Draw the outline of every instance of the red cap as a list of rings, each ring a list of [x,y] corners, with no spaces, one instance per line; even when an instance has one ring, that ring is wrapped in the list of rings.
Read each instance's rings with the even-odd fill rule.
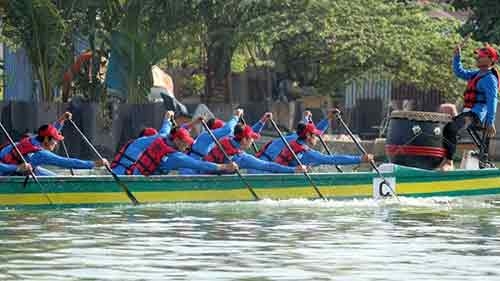
[[[158,134],[158,131],[156,129],[149,127],[145,128],[141,131],[141,132],[140,136],[143,137],[150,136]]]
[[[238,132],[239,133],[234,135],[237,140],[241,140],[243,138],[247,138],[258,139],[260,138],[260,134],[254,132],[250,126],[246,125],[245,124],[242,131]]]
[[[210,129],[213,130],[223,127],[226,124],[220,119],[215,119],[213,123],[211,125]]]
[[[38,135],[41,137],[51,137],[56,140],[59,141],[63,140],[64,138],[60,133],[53,125],[49,124],[43,130],[39,129],[38,131]]]
[[[314,124],[313,123],[309,123],[297,134],[301,137],[305,137],[307,133],[310,133],[314,135],[318,135],[318,136],[322,134],[322,131],[318,130]]]
[[[171,135],[172,139],[179,139],[184,142],[188,144],[188,145],[192,145],[194,141],[194,139],[192,138],[187,130],[183,128],[177,128]]]
[[[480,48],[475,50],[475,54],[476,54],[478,58],[484,57],[488,57],[490,58],[495,62],[497,62],[499,57],[498,53],[494,48],[489,45],[484,46],[486,47]]]

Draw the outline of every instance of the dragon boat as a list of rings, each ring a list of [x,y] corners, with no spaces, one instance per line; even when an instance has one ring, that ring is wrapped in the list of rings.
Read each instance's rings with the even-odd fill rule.
[[[392,164],[385,164],[380,167],[382,177],[374,172],[316,173],[309,174],[323,196],[329,200],[360,198],[377,198],[391,196],[391,187],[399,197],[461,196],[494,195],[500,193],[500,169],[462,170],[443,172],[408,167]],[[111,176],[100,175],[98,176],[85,176],[39,177],[39,184],[30,179],[25,185],[25,177],[6,177],[0,179],[0,207],[46,206],[57,207],[71,207],[119,204],[130,204],[129,198]],[[240,178],[235,175],[188,176],[168,175],[147,177],[137,176],[124,176],[119,178],[142,204],[169,202],[251,201],[255,199]],[[303,174],[264,174],[262,175],[245,175],[244,177],[260,199],[272,199],[276,200],[296,198],[315,199],[319,196]]]

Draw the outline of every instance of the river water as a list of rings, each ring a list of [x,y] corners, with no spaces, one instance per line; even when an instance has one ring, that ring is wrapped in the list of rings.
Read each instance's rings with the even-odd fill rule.
[[[0,210],[0,280],[247,280],[500,280],[500,203],[492,199],[414,199],[402,198],[402,202],[366,200],[334,201],[316,201],[298,200],[231,203],[142,205],[138,207],[124,206],[90,209],[23,210],[7,209]]]

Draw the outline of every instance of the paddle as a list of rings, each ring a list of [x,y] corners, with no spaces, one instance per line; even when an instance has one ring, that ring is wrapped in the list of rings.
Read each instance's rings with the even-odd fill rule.
[[[69,155],[67,148],[63,139],[61,142],[64,152],[66,156],[66,158],[70,158]],[[75,175],[73,170],[74,169],[70,168],[70,172],[73,177]]]
[[[321,143],[325,150],[329,155],[333,155],[326,143],[323,139],[321,135],[318,135],[318,137]],[[336,168],[338,172],[343,173],[343,170],[337,165],[335,165]],[[313,121],[308,118],[310,118],[310,116],[306,119],[309,119],[308,121],[311,122]]]
[[[6,136],[7,137],[9,142],[20,158],[24,164],[28,164],[28,163],[24,157],[20,152],[18,148],[8,132],[0,120],[0,126],[3,132]],[[33,171],[29,171],[31,176],[38,185],[39,185],[42,192],[46,198],[50,205],[52,205],[53,204],[48,195],[45,191],[43,186],[39,181],[37,177],[34,173]]]
[[[289,151],[290,151],[298,165],[303,166],[296,154],[290,146],[288,142],[286,140],[282,133],[273,119],[269,119],[272,125],[279,135],[281,139],[287,147]],[[322,199],[325,199],[323,195],[322,195],[320,191],[314,183],[311,178],[307,171],[304,171],[303,173],[310,183],[319,197]]]
[[[252,142],[252,147],[255,153],[258,153],[259,150],[256,145],[255,142]],[[243,125],[247,125],[247,123],[244,117],[242,115],[240,118],[242,122]]]
[[[226,159],[232,162],[232,158],[226,152],[221,144],[210,129],[205,121],[206,120],[201,119],[201,123],[205,129],[214,141],[218,147],[224,155]],[[259,198],[253,189],[245,179],[242,175],[238,169],[235,170],[241,181],[245,184],[246,187],[250,192],[255,200],[259,200]]]
[[[361,152],[364,156],[368,154],[364,148],[354,136],[353,134],[344,121],[341,116],[341,113],[338,109],[335,113],[336,117],[349,135],[357,147]],[[380,171],[373,160],[372,161],[371,159],[370,164],[375,171],[382,180],[382,183],[386,185],[389,188],[391,195],[399,201],[399,199],[394,190],[391,186],[390,184],[381,173]]]
[[[320,141],[327,153],[331,156],[333,155],[325,142],[321,136],[322,135],[318,135],[318,137]],[[336,168],[338,172],[343,173],[343,170],[337,165],[335,165],[335,169]]]
[[[105,165],[106,169],[112,176],[116,182],[124,191],[133,204],[133,205],[137,205],[140,203],[130,191],[126,184],[122,182],[119,178],[112,170],[109,166],[110,165]],[[74,122],[72,119],[68,119],[73,126],[81,136],[88,145],[98,157],[100,160],[104,160],[104,159],[101,155],[88,139],[80,129]]]

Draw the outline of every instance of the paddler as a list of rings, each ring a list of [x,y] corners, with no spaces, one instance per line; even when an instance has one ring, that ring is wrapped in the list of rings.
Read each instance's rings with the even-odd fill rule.
[[[286,146],[280,138],[276,138],[264,144],[256,155],[260,159],[267,161],[273,161],[278,155]],[[332,110],[329,110],[327,118],[322,119],[318,124],[317,129],[323,133],[327,130],[329,126],[329,122],[334,119],[334,114]],[[303,112],[303,117],[301,122],[306,123],[312,123],[312,113],[307,110]],[[296,140],[298,136],[296,132],[286,135],[285,139],[289,142]],[[257,171],[251,171],[253,173]]]
[[[122,175],[141,175],[148,176],[156,174],[167,174],[172,170],[177,170],[181,168],[186,168],[204,172],[232,172],[238,167],[233,164],[224,164],[220,165],[194,159],[184,153],[194,142],[188,131],[184,128],[174,127],[168,136],[156,135],[140,138],[133,141],[129,146],[137,156],[135,161],[121,161],[113,167],[113,171],[117,174]],[[173,117],[173,111],[170,116]]]
[[[237,164],[240,169],[250,169],[275,173],[298,173],[307,171],[307,167],[303,166],[295,167],[288,167],[271,162],[258,159],[254,156],[247,153],[244,151],[250,148],[254,140],[260,138],[260,135],[254,132],[250,126],[241,124],[237,124],[234,129],[234,136],[224,138],[220,140],[220,144],[228,155],[232,158],[232,162]],[[218,146],[216,146],[202,159],[216,163],[230,163]]]
[[[236,125],[243,115],[244,112],[243,109],[236,109],[232,118],[232,119],[225,123],[219,119],[211,118],[207,123],[213,134],[218,140],[224,137],[232,136],[234,133],[234,129]],[[188,151],[188,155],[195,159],[199,160],[206,156],[215,146],[215,142],[207,131],[203,131],[195,140],[193,144]],[[272,113],[266,112],[260,119],[259,121],[252,126],[252,130],[258,133],[260,132],[270,118],[272,118]],[[198,172],[188,169],[181,169],[179,172],[184,175],[192,174],[196,174]]]
[[[155,138],[144,138],[147,137],[160,136],[167,137],[171,131],[172,125],[171,120],[174,115],[174,111],[166,111],[163,118],[162,125],[159,131],[153,128],[148,127],[143,129],[140,133],[138,138],[130,140],[121,147],[111,163],[111,167],[115,173],[120,174],[125,174],[125,167],[129,167],[139,156],[143,151],[143,147],[148,146]]]
[[[341,155],[327,155],[319,152],[311,148],[317,144],[318,138],[323,132],[317,128],[313,123],[309,122],[306,123],[300,122],[297,127],[296,132],[297,136],[296,140],[289,141],[290,146],[300,160],[303,165],[311,166],[326,165],[352,165],[359,164],[362,162],[369,162],[373,160],[373,155],[369,154],[361,156]],[[294,167],[298,165],[288,147],[284,146],[280,152],[273,158],[271,160],[281,165]]]
[[[71,169],[92,169],[96,167],[100,167],[108,164],[108,160],[104,159],[95,161],[89,161],[73,158],[61,157],[53,152],[59,142],[63,140],[64,138],[53,124],[46,124],[39,128],[35,136],[21,139],[16,145],[19,150],[28,163],[32,166],[36,175],[43,176],[55,176],[56,174],[39,166],[48,165]],[[16,165],[22,164],[22,161],[15,150],[12,145],[8,145],[0,151],[0,161],[5,164]],[[58,121],[60,128],[62,128],[64,121],[71,118],[71,113],[67,112]],[[2,175],[14,175],[15,173],[7,173]]]
[[[446,150],[446,155],[438,169],[445,171],[454,169],[452,158],[456,151],[458,131],[468,126],[479,127],[484,127],[486,138],[484,141],[485,146],[483,152],[488,153],[489,138],[496,136],[495,122],[498,98],[498,89],[499,76],[498,72],[494,66],[499,57],[497,51],[487,43],[481,48],[475,50],[476,65],[478,69],[470,70],[464,69],[461,62],[461,50],[462,44],[457,45],[454,51],[453,66],[453,71],[458,78],[468,81],[467,87],[464,96],[464,104],[462,112],[453,118],[453,121],[447,124],[443,131],[443,145]]]

